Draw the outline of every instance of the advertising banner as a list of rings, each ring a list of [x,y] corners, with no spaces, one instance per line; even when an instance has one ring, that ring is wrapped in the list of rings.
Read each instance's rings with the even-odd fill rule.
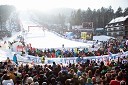
[[[88,40],[92,40],[92,36],[94,35],[90,32],[81,32],[81,39]]]
[[[71,64],[76,63],[81,62],[79,63],[83,62],[86,62],[88,60],[93,60],[97,62],[98,61],[102,61],[113,60],[117,60],[119,56],[121,58],[125,56],[125,57],[128,56],[128,52],[124,52],[124,53],[119,55],[119,54],[108,55],[98,56],[83,57],[74,57],[60,58],[45,58],[44,64],[52,64],[54,62],[58,63],[56,64],[61,63],[66,64],[73,63]],[[32,56],[30,55],[22,56],[18,55],[17,57],[19,62],[32,63],[32,62],[36,64],[38,64],[42,63],[41,60],[42,62],[41,57]]]

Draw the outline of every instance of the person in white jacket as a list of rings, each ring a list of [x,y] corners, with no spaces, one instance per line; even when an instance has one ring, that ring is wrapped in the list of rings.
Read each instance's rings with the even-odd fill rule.
[[[126,49],[128,49],[128,40],[126,40]]]
[[[2,82],[2,85],[14,85],[14,83],[12,79],[10,79],[10,76],[6,74],[5,73],[4,78]]]

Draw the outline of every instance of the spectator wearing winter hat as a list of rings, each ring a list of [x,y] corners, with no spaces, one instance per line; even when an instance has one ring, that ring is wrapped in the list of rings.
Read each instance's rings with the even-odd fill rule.
[[[47,82],[43,82],[42,85],[48,85]]]
[[[120,83],[120,85],[126,85],[126,83],[123,79]]]
[[[27,84],[30,85],[34,83],[33,80],[33,78],[32,77],[28,77],[26,81]]]
[[[27,80],[27,78],[30,76],[27,74],[26,73],[22,80],[22,84],[25,84]]]
[[[2,85],[14,85],[14,83],[12,79],[11,80],[9,75],[5,74],[5,76],[2,82]]]
[[[13,81],[15,84],[16,82],[16,76],[14,72],[13,68],[10,68],[10,70],[8,74]]]
[[[92,80],[91,78],[87,78],[87,81],[85,85],[93,85]]]
[[[92,83],[95,84],[96,84],[96,78],[94,77],[92,77]]]
[[[39,83],[38,82],[34,82],[34,85],[39,85]]]

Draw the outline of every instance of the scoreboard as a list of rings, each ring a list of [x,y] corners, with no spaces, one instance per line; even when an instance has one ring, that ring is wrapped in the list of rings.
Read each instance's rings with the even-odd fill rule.
[[[87,28],[92,29],[93,27],[93,22],[83,22],[82,24],[83,28],[86,28],[89,29]]]

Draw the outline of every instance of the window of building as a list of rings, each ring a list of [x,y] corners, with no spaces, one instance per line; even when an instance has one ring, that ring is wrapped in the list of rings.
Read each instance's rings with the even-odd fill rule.
[[[120,23],[117,23],[117,27],[119,24]]]
[[[111,27],[113,27],[112,23],[110,26]]]
[[[118,27],[115,28],[118,30],[120,30],[120,28]]]
[[[124,33],[123,32],[119,32],[119,35],[123,35]]]
[[[118,25],[121,25],[121,23],[118,23]]]
[[[111,33],[107,33],[109,37],[110,35],[111,37]]]
[[[124,29],[123,25],[122,27],[121,25],[119,28],[120,31],[123,31]]]
[[[115,32],[114,31],[113,36],[116,36],[118,34]]]
[[[114,30],[114,28],[111,28],[111,30]]]
[[[125,32],[125,35],[128,35],[128,32]]]
[[[107,31],[111,31],[110,27],[108,30],[107,28]]]
[[[114,31],[116,31],[116,28],[114,28]]]
[[[115,24],[117,23],[113,23],[113,26],[117,25]]]
[[[128,26],[125,26],[125,30],[128,30]]]
[[[116,35],[119,35],[120,32],[116,32]]]

